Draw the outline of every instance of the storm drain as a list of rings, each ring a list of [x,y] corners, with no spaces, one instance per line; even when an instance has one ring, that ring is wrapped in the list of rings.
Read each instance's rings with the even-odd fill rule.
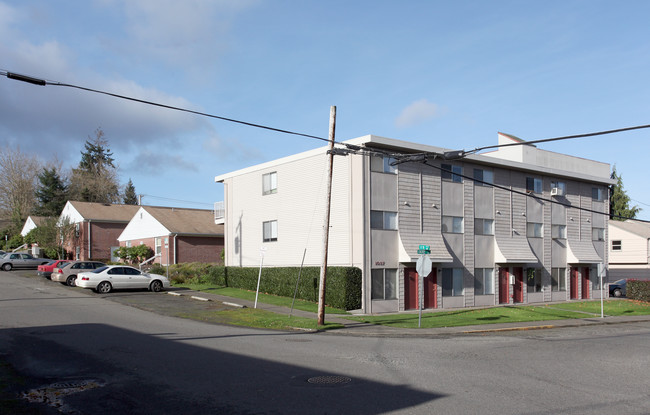
[[[336,385],[345,384],[351,382],[351,378],[345,376],[335,375],[327,375],[321,376],[312,377],[307,380],[309,384],[322,385]]]
[[[22,397],[33,403],[43,403],[56,408],[63,413],[69,412],[63,403],[62,398],[68,395],[96,388],[105,386],[105,383],[96,379],[91,379],[87,380],[74,380],[62,382],[58,382],[22,393]]]

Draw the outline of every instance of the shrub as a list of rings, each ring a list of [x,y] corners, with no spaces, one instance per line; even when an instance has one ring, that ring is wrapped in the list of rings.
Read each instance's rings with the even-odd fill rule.
[[[627,282],[626,292],[627,290],[627,298],[641,301],[650,302],[650,281],[643,281],[639,280],[629,279]]]

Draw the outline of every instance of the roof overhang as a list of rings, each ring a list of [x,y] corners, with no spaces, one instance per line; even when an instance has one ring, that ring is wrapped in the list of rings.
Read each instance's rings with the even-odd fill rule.
[[[526,237],[514,237],[512,238],[497,238],[495,244],[494,259],[495,263],[508,264],[532,264],[537,263],[540,261],[533,252]]]
[[[596,251],[592,241],[574,240],[568,240],[567,247],[567,264],[592,264],[603,263],[603,260]]]

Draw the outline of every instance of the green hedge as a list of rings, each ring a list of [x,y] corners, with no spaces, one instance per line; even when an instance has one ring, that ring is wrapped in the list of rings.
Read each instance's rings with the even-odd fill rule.
[[[627,294],[627,298],[641,301],[650,302],[650,281],[644,281],[640,280],[628,279],[626,288]]]
[[[194,263],[171,265],[170,270],[170,279],[174,282],[183,283],[193,279],[200,282],[255,291],[257,287],[259,268],[227,267],[215,265]],[[349,310],[361,308],[361,292],[362,278],[360,269],[353,267],[328,267],[325,301],[328,306]],[[269,267],[262,269],[260,285],[260,292],[287,297],[293,297],[300,268],[295,267]],[[320,267],[304,267],[300,276],[296,298],[317,302],[318,298]],[[161,266],[160,269],[152,268],[152,272],[164,274],[165,270]]]

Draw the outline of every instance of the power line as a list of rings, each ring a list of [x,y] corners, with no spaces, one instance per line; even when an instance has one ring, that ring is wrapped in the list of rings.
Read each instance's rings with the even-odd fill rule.
[[[191,201],[176,199],[168,198],[157,196],[146,194],[141,194],[141,196],[146,197],[162,200],[169,201],[185,203],[201,205],[209,206],[213,206],[214,205],[209,203],[203,202],[199,202]]]

